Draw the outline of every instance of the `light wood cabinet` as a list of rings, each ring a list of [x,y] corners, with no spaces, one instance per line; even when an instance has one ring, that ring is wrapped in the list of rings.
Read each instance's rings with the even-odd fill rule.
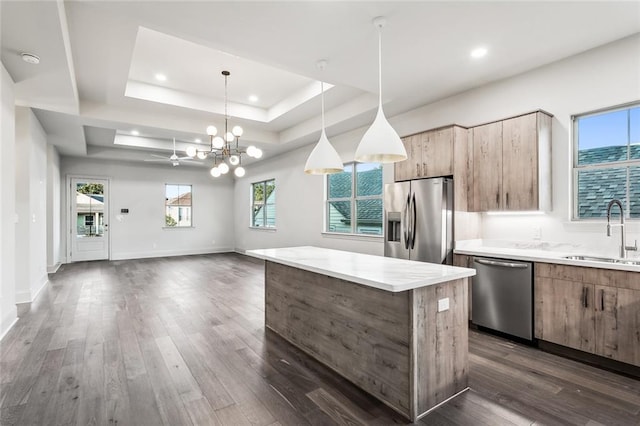
[[[473,210],[478,211],[501,210],[503,206],[501,197],[502,191],[502,122],[496,122],[472,128],[473,160]]]
[[[414,179],[422,177],[422,147],[421,134],[409,136],[402,138],[402,139],[408,158],[404,161],[395,163],[394,168],[394,179],[396,182]]]
[[[453,176],[454,182],[455,209],[459,211],[467,211],[470,205],[471,181],[470,139],[468,129],[455,125],[431,130],[402,138],[408,156],[407,160],[395,163],[394,170],[395,182],[415,179],[448,176]]]
[[[473,164],[473,195],[472,210],[477,211],[496,211],[551,210],[551,144],[551,116],[541,111],[532,113],[472,128]]]
[[[535,296],[535,327],[534,334],[536,338],[630,364],[640,366],[640,274],[633,272],[540,263],[536,263],[534,276]]]
[[[421,133],[422,151],[422,177],[432,177],[449,176],[453,174],[453,150],[454,136],[453,127],[448,127],[427,132]]]

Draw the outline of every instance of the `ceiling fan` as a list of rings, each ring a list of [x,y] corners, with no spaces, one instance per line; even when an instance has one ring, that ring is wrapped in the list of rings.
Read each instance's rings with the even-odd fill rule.
[[[187,156],[179,157],[176,153],[176,145],[175,138],[173,138],[173,154],[168,157],[160,155],[154,154],[150,155],[157,158],[150,159],[146,159],[143,161],[150,162],[171,162],[173,166],[178,166],[180,163],[180,161],[187,162],[194,162],[191,157]]]

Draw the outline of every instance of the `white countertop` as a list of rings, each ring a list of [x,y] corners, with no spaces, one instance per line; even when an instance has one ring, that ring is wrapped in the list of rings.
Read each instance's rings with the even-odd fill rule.
[[[592,254],[574,247],[568,244],[560,244],[537,242],[496,241],[469,240],[456,242],[455,254],[492,257],[505,259],[559,264],[597,268],[640,272],[640,265],[633,265],[621,263],[613,263],[588,260],[567,259],[563,257],[579,255],[601,257],[611,257],[598,254]]]
[[[475,275],[475,270],[471,269],[364,254],[309,246],[247,250],[247,255],[301,269],[392,292],[399,292],[459,279]]]

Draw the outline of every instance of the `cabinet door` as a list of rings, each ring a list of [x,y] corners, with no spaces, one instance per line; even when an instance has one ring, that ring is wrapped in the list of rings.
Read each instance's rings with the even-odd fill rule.
[[[474,211],[502,210],[503,200],[501,199],[502,187],[502,122],[497,122],[480,126],[473,128],[473,181],[474,195],[473,199]]]
[[[502,121],[502,157],[503,165],[502,182],[504,198],[504,210],[535,210],[539,208],[538,197],[538,165],[537,120],[538,112]]]
[[[420,135],[414,135],[408,137],[402,138],[403,143],[407,152],[408,158],[404,161],[395,163],[394,167],[395,175],[395,181],[404,181],[421,177],[422,173],[422,148]]]
[[[453,127],[446,127],[448,128],[439,129],[426,132],[421,135],[422,149],[422,175],[425,177],[435,177],[448,176],[453,174]]]
[[[473,211],[473,188],[472,184],[473,178],[473,161],[470,154],[471,148],[471,132],[467,129],[455,125],[453,128],[454,135],[453,146],[453,159],[454,193],[454,207],[456,211]]]
[[[594,285],[579,282],[536,276],[534,281],[535,289],[535,325],[534,334],[536,338],[580,350],[593,353],[595,346],[595,322],[594,299]]]
[[[640,291],[636,290],[602,286],[596,286],[596,354],[640,367]]]

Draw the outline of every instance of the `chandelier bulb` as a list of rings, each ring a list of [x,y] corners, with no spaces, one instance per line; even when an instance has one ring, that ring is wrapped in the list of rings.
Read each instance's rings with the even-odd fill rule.
[[[206,129],[207,135],[212,136],[216,136],[217,134],[217,128],[214,126],[213,125],[209,125]]]
[[[232,130],[232,134],[237,137],[238,137],[242,136],[243,132],[243,130],[241,126],[235,125]]]
[[[214,166],[210,171],[210,174],[214,177],[218,177],[222,174],[221,173],[219,169],[219,168]]]
[[[246,172],[244,168],[245,167],[239,166],[234,171],[235,176],[238,177],[242,177],[244,176]]]
[[[225,135],[225,140],[228,142],[233,142],[235,138],[235,137],[232,132],[227,132]]]
[[[219,171],[223,174],[225,174],[229,172],[229,166],[225,163],[221,163],[218,167]]]
[[[206,159],[207,155],[208,154],[204,151],[198,151],[196,155],[198,156],[196,157],[203,160]]]
[[[216,149],[222,149],[225,143],[221,136],[216,136],[218,137],[213,138],[212,143],[213,148]]]
[[[189,146],[188,148],[187,146],[186,152],[185,150],[187,156],[192,158],[196,156],[197,154],[197,150],[195,146]]]
[[[258,159],[262,157],[263,153],[263,151],[261,149],[257,148],[255,148],[254,154],[254,158]]]
[[[238,155],[233,155],[229,157],[229,163],[234,166],[239,164],[240,160],[240,159]]]

